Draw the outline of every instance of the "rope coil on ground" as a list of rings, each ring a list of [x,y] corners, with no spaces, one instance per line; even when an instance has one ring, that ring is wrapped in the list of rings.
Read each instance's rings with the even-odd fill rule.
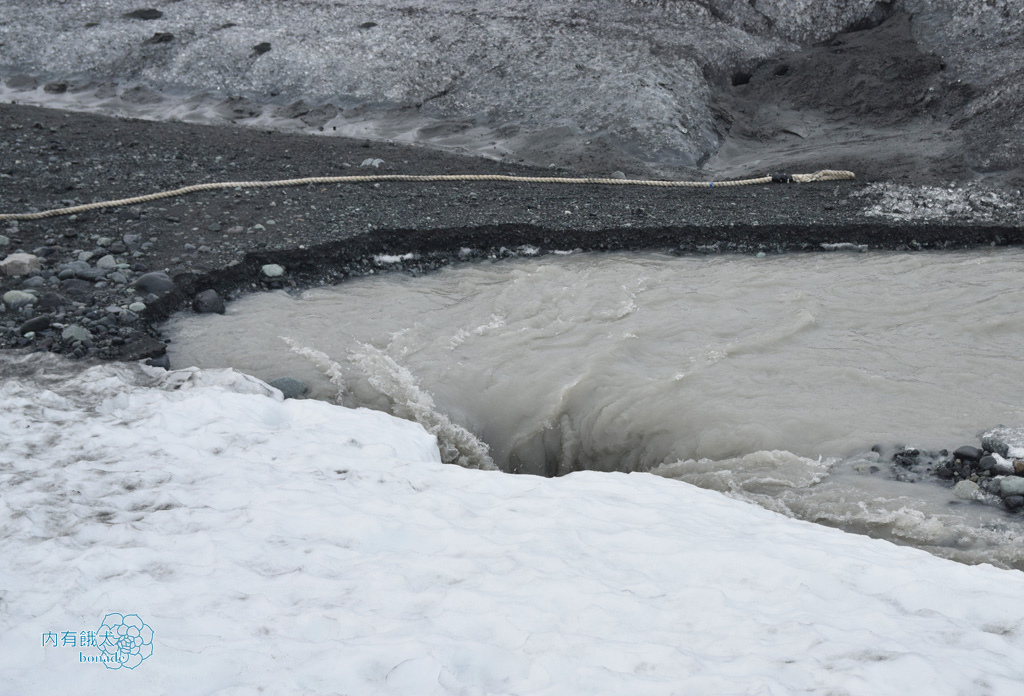
[[[537,184],[558,184],[636,186],[646,186],[668,188],[711,188],[776,183],[852,180],[856,177],[853,172],[842,170],[821,170],[810,174],[778,174],[746,179],[717,181],[676,181],[605,178],[537,177],[486,174],[418,175],[391,174],[317,177],[264,181],[218,182],[192,185],[172,190],[140,196],[53,209],[30,213],[0,213],[0,220],[33,220],[148,202],[202,191],[241,188],[265,188],[323,184],[342,184],[392,182],[456,182],[479,181]]]

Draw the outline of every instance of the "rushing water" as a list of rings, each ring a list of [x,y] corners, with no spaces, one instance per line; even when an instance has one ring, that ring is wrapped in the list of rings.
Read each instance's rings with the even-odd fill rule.
[[[887,478],[888,463],[870,449],[907,444],[932,449],[977,443],[977,432],[994,425],[1024,423],[1024,368],[1018,358],[1024,330],[1024,288],[1020,282],[1022,250],[897,254],[814,254],[764,258],[736,257],[680,258],[656,254],[584,254],[472,264],[416,278],[396,272],[294,295],[281,292],[249,296],[231,305],[227,315],[180,316],[169,323],[173,365],[233,366],[265,379],[293,376],[311,383],[313,396],[383,409],[426,422],[442,438],[462,439],[457,448],[471,465],[484,465],[464,427],[489,445],[494,462],[505,471],[557,475],[580,469],[652,471],[739,496],[787,514],[922,547],[966,561],[1024,567],[1021,521],[981,502],[954,502],[949,490],[935,483],[902,483]],[[311,360],[300,348],[313,348],[337,362]]]

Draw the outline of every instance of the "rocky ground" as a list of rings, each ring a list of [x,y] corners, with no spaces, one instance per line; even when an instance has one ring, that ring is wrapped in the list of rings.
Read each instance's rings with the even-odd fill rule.
[[[401,266],[414,273],[468,258],[512,254],[518,249],[664,249],[684,253],[766,253],[884,249],[937,249],[1022,243],[1019,192],[1005,189],[988,190],[973,184],[925,187],[859,179],[855,181],[707,189],[606,188],[492,183],[429,184],[391,183],[206,192],[151,203],[36,221],[7,222],[0,229],[1,345],[107,358],[159,357],[164,347],[153,325],[174,311],[192,305],[203,291],[213,290],[222,298],[264,287],[306,287],[379,270],[373,256],[415,254]],[[558,170],[529,168],[436,152],[425,147],[285,134],[248,129],[128,120],[13,105],[0,105],[0,208],[7,214],[142,194],[196,183],[359,173],[501,173],[550,175]],[[282,275],[267,276],[264,266],[279,265]]]

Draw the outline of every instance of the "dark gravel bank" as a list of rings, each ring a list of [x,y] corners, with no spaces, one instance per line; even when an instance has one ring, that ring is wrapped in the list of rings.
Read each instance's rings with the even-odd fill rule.
[[[875,182],[887,181],[885,169],[859,173],[858,181],[705,189],[608,188],[496,183],[434,184],[395,183],[214,192],[36,222],[0,223],[0,260],[15,258],[0,274],[0,347],[30,347],[75,355],[129,360],[163,355],[163,344],[152,324],[193,303],[200,292],[214,290],[221,298],[270,287],[305,287],[383,270],[373,256],[416,254],[401,267],[417,273],[461,260],[515,254],[525,245],[540,250],[665,249],[685,254],[813,252],[841,248],[912,250],[1019,244],[1024,240],[1014,191],[989,208],[981,192],[957,198],[967,204],[930,203],[926,191],[912,205],[941,213],[898,220],[877,213],[896,200]],[[549,176],[554,172],[441,153],[418,147],[266,132],[250,129],[127,120],[14,105],[0,105],[0,213],[21,212],[143,194],[195,183],[363,173],[499,173]],[[208,292],[196,306],[208,312],[219,308]],[[377,168],[360,166],[367,158],[384,160]],[[280,265],[283,275],[268,275],[265,265]],[[844,162],[822,162],[817,168],[843,168]]]

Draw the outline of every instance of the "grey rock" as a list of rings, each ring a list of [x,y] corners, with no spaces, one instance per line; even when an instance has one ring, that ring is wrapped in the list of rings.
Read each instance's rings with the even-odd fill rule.
[[[41,287],[45,285],[46,281],[43,277],[39,276],[33,276],[28,278],[22,282],[22,287],[36,289]]]
[[[277,278],[283,276],[285,273],[285,269],[281,266],[277,264],[267,264],[262,266],[262,274],[268,278]]]
[[[980,494],[980,489],[977,484],[969,480],[964,480],[957,483],[953,489],[953,494],[958,498],[965,500],[974,500],[978,498]]]
[[[4,235],[0,235],[0,248],[4,248],[10,244],[10,239]]]
[[[93,335],[89,330],[82,326],[77,324],[74,324],[67,327],[63,330],[61,335],[63,340],[67,342],[83,341],[90,341],[93,339]]]
[[[35,255],[23,253],[14,253],[9,255],[2,261],[0,261],[0,273],[12,277],[24,276],[33,271],[41,270],[39,258]]]
[[[113,255],[107,254],[99,259],[96,263],[96,266],[101,269],[109,270],[117,267],[117,262]]]
[[[1010,510],[1016,510],[1024,507],[1024,496],[1016,495],[1014,496],[1010,496],[1003,498],[1003,502],[1006,508]]]
[[[174,284],[171,278],[164,272],[157,271],[144,274],[135,280],[134,286],[143,292],[154,294],[159,294],[168,292],[174,288]]]
[[[225,303],[215,290],[210,289],[197,294],[193,299],[192,306],[194,311],[198,313],[212,313],[225,314]]]
[[[24,336],[30,333],[34,333],[42,331],[50,327],[51,321],[50,315],[41,315],[30,319],[22,324],[19,329],[20,334]]]
[[[35,302],[37,298],[34,294],[18,290],[11,290],[3,294],[3,303],[13,310],[17,310]]]
[[[83,299],[89,295],[93,288],[92,284],[88,281],[76,278],[71,278],[62,281],[60,287],[64,292],[73,298],[78,299]]]
[[[128,307],[129,311],[133,312],[138,314],[146,310],[146,305],[142,302],[132,302]]]
[[[125,285],[129,282],[127,278],[122,272],[115,271],[108,276],[108,279],[112,282],[119,285]]]
[[[1004,497],[1016,495],[1024,495],[1024,477],[1014,476],[1008,476],[1000,480],[1000,495]]]
[[[971,446],[963,446],[954,451],[953,456],[958,459],[965,461],[976,462],[980,460],[984,453],[981,449]]]
[[[1005,457],[1010,457],[1010,449],[1019,449],[1024,452],[1024,427],[1009,427],[1000,425],[982,434],[982,444],[985,449]]]
[[[280,390],[286,399],[291,399],[298,398],[305,395],[309,390],[308,384],[300,380],[288,377],[282,377],[269,382],[270,386]]]

